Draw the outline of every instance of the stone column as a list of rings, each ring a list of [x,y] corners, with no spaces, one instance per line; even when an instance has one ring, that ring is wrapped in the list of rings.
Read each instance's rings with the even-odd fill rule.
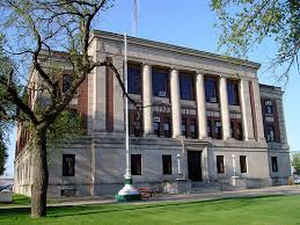
[[[219,87],[220,87],[219,91],[220,95],[220,108],[221,112],[222,126],[223,140],[226,140],[230,138],[231,137],[230,132],[230,120],[229,113],[228,100],[227,89],[227,85],[226,78],[224,77],[220,77],[220,83]]]
[[[171,99],[172,115],[172,126],[173,130],[172,134],[173,138],[175,138],[179,136],[181,136],[181,113],[180,94],[179,78],[179,74],[178,70],[174,69],[173,68],[170,72],[170,95]]]
[[[257,80],[253,80],[252,83],[253,90],[253,94],[255,106],[255,117],[253,118],[256,118],[257,134],[257,140],[261,142],[265,142],[264,130],[263,123],[262,111],[261,102],[261,98],[260,93],[259,84]]]
[[[198,128],[199,139],[207,138],[207,127],[206,108],[206,103],[204,85],[204,75],[202,74],[197,74],[196,81],[196,94],[197,108]]]
[[[152,134],[152,106],[151,108],[152,100],[152,73],[151,66],[146,64],[145,64],[143,66],[143,118],[144,130],[144,134],[145,136],[151,134]]]
[[[106,127],[106,72],[105,67],[96,67],[89,78],[88,86],[89,88],[88,93],[89,91],[89,99],[88,114],[89,116],[88,121],[88,125],[90,133],[95,132],[101,132],[105,131]],[[106,57],[105,53],[100,51],[100,42],[96,38],[92,45],[89,51],[90,55],[94,58],[94,61],[100,61],[98,62],[104,61],[105,57]]]
[[[252,121],[253,116],[251,110],[251,105],[249,89],[249,81],[244,79],[240,80],[239,90],[240,92],[240,103],[242,115],[243,132],[244,138],[245,141],[254,140],[253,119]]]

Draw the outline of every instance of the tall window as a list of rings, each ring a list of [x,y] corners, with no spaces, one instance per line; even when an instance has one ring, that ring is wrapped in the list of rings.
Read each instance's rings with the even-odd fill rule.
[[[223,155],[220,155],[216,156],[217,167],[217,171],[219,174],[223,174],[225,172],[224,161],[224,157]]]
[[[167,71],[157,70],[154,69],[152,72],[152,82],[153,96],[162,97],[168,97],[169,95],[169,76]]]
[[[140,69],[139,65],[133,65],[129,64],[128,67],[128,93],[133,94],[141,94],[141,74],[141,67]]]
[[[278,172],[278,168],[277,157],[273,157],[275,156],[271,157],[272,168],[272,172]]]
[[[274,111],[273,101],[269,99],[265,99],[267,100],[264,100],[264,114],[267,115],[273,115]]]
[[[193,76],[192,75],[180,74],[180,93],[181,99],[186,100],[195,100],[194,93]]]
[[[72,82],[71,78],[71,75],[67,74],[66,74],[64,75],[63,76],[63,84],[62,89],[64,93],[68,91],[70,89],[71,85],[71,80]]]
[[[240,158],[240,167],[241,173],[247,173],[247,160],[246,156],[241,155]]]
[[[63,154],[63,176],[74,176],[75,174],[75,155],[73,154]]]
[[[218,94],[217,87],[218,87],[217,83],[217,79],[215,78],[206,77],[205,80],[205,88],[206,102],[213,103],[217,103],[218,101]]]
[[[134,136],[139,137],[143,135],[143,123],[142,112],[140,112],[136,110],[129,110],[129,132],[130,136]]]
[[[207,130],[208,136],[213,138],[216,139],[221,139],[222,137],[222,124],[220,119],[218,118],[208,117],[207,120]]]
[[[181,131],[181,135],[185,137],[187,137],[187,119],[183,117],[182,118]]]
[[[231,137],[238,140],[243,140],[243,135],[242,124],[240,119],[231,119]]]
[[[276,101],[273,99],[262,99],[262,103],[264,122],[264,127],[265,137],[267,142],[280,142],[280,129],[277,111],[276,105]]]
[[[158,136],[159,137],[171,137],[172,131],[171,123],[171,119],[169,115],[165,113],[157,113],[157,114],[153,116],[153,128],[154,134]]]
[[[142,169],[141,154],[132,154],[131,157],[131,171],[132,175],[141,175],[142,173]]]
[[[165,175],[169,175],[172,174],[172,159],[171,155],[162,155],[163,170],[163,174]]]
[[[195,118],[191,116],[182,116],[182,136],[183,136],[187,138],[197,138],[197,122],[196,118]]]
[[[238,81],[231,80],[227,80],[227,84],[228,100],[228,104],[231,105],[239,105],[239,88]]]
[[[266,141],[269,142],[274,142],[275,140],[275,132],[274,125],[272,124],[267,124],[265,125],[265,129],[266,135],[265,133],[266,139]]]

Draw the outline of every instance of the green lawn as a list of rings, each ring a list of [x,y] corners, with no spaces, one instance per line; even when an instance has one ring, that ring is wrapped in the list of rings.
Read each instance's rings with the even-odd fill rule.
[[[31,200],[30,198],[23,195],[17,194],[13,194],[13,202],[8,204],[6,203],[0,203],[0,207],[7,206],[14,206],[25,205],[29,205],[31,204]]]
[[[275,196],[251,198],[240,198],[216,200],[200,202],[183,202],[147,204],[111,204],[69,207],[61,207],[49,208],[48,213],[48,217],[40,219],[31,219],[29,215],[30,210],[20,209],[0,209],[0,225],[24,225],[28,224],[33,225],[39,224],[44,225],[95,225],[99,224],[104,225],[146,225],[150,224],[159,225],[170,225],[174,224],[187,225],[197,224],[206,225],[246,225],[300,225],[300,195],[294,196]]]

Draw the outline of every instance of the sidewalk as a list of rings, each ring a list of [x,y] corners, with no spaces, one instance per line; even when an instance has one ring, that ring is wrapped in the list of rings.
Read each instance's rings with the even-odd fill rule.
[[[197,201],[214,200],[226,198],[251,197],[274,195],[300,195],[300,185],[292,185],[290,186],[281,186],[271,187],[256,189],[251,189],[235,191],[222,191],[211,193],[203,193],[181,194],[160,194],[155,196],[150,200],[126,203],[127,204],[152,204],[164,202],[183,201],[181,202],[193,201]],[[92,197],[82,198],[75,198],[68,200],[66,199],[64,202],[51,204],[47,204],[48,207],[76,206],[82,205],[103,204],[116,203],[115,199],[111,196],[107,196],[105,197],[98,197],[90,198]],[[26,205],[11,206],[7,205],[8,206],[0,206],[0,209],[21,208],[30,208],[30,206]]]

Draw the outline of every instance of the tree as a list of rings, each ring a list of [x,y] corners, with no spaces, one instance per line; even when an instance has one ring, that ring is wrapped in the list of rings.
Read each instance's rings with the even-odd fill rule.
[[[292,165],[295,169],[296,170],[296,174],[300,174],[300,153],[295,153],[294,155],[293,153],[292,160]]]
[[[5,166],[8,155],[7,150],[8,152],[8,134],[10,130],[11,126],[11,121],[4,121],[1,116],[1,113],[0,116],[0,175],[3,175],[5,171]],[[2,34],[0,34],[0,77],[4,76],[11,67],[11,65],[10,60],[5,56],[3,48],[4,38]],[[11,104],[8,103],[4,97],[6,94],[5,90],[1,89],[0,90],[0,110],[5,106],[7,111],[11,111]]]
[[[3,141],[4,139],[3,135],[0,131],[0,175],[4,175],[3,174],[5,170],[5,164],[8,156],[7,151],[7,146],[5,142]]]
[[[243,58],[255,45],[260,43],[268,38],[272,38],[278,45],[277,53],[271,63],[271,68],[275,70],[283,66],[286,66],[280,77],[287,79],[291,68],[294,64],[297,68],[299,74],[299,59],[300,37],[300,2],[296,0],[211,0],[211,8],[218,14],[218,24],[221,29],[221,34],[219,38],[219,47],[226,46],[228,54],[236,55]]]
[[[31,193],[32,199],[32,208],[31,213],[32,217],[46,216],[46,205],[48,181],[47,146],[47,135],[51,127],[68,106],[78,88],[87,77],[96,67],[105,66],[110,68],[117,77],[125,96],[134,102],[127,94],[118,71],[110,61],[95,61],[88,54],[94,20],[100,16],[102,12],[112,7],[113,1],[105,0],[49,0],[45,1],[35,0],[8,0],[0,3],[0,12],[2,16],[2,28],[6,34],[13,38],[14,42],[6,45],[6,54],[15,59],[19,64],[0,77],[0,89],[5,91],[5,99],[15,108],[11,111],[4,107],[0,108],[1,119],[8,121],[19,121],[27,124],[31,132],[30,145],[32,146],[33,182]],[[59,85],[64,69],[51,60],[52,56],[57,48],[65,52],[65,62],[72,68],[69,72],[71,79],[70,88],[64,92]],[[38,82],[33,86],[26,85],[25,76],[23,71],[26,63],[30,63]],[[33,93],[40,96],[42,107],[34,107],[25,99],[26,93]],[[33,59],[29,62],[25,60],[29,58]]]

